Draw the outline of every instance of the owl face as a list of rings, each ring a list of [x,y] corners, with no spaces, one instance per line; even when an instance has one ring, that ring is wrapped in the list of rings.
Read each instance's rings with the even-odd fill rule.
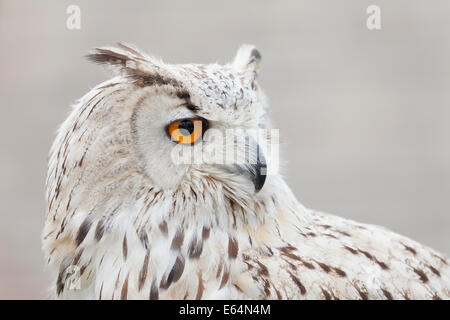
[[[153,185],[165,190],[183,188],[205,179],[218,185],[232,184],[248,192],[257,192],[264,186],[266,162],[264,154],[258,143],[261,136],[257,133],[267,126],[265,116],[265,98],[256,81],[256,70],[261,55],[252,46],[244,46],[239,50],[233,63],[222,65],[213,64],[209,65],[170,65],[145,55],[130,46],[121,45],[121,49],[98,49],[88,57],[92,60],[112,66],[124,76],[129,85],[130,96],[133,103],[128,103],[132,109],[130,125],[135,147],[134,151],[140,166]]]

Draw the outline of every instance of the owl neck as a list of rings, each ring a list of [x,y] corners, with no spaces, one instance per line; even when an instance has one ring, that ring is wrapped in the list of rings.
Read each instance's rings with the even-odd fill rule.
[[[173,192],[166,192],[156,189],[150,188],[136,196],[139,200],[134,203],[134,211],[142,213],[136,217],[138,221],[146,221],[140,226],[150,229],[161,224],[173,225],[179,228],[188,228],[192,226],[199,226],[209,228],[215,228],[231,234],[238,233],[244,230],[256,229],[266,224],[268,220],[275,219],[282,213],[297,212],[303,213],[306,218],[308,211],[297,200],[282,178],[277,175],[270,178],[264,188],[258,194],[244,190],[234,189],[227,186],[218,186],[204,185],[200,186],[186,185]]]
[[[287,242],[282,225],[296,225],[307,216],[307,212],[297,201],[281,178],[273,177],[261,192],[252,198],[245,196],[237,198],[237,190],[226,190],[222,192],[203,192],[191,186],[185,186],[176,191],[166,192],[143,184],[128,198],[109,198],[108,206],[98,203],[77,213],[81,216],[72,215],[65,223],[65,229],[52,234],[46,243],[57,248],[51,255],[52,262],[64,274],[67,265],[77,266],[84,271],[82,282],[92,281],[86,277],[96,276],[88,290],[93,298],[111,298],[123,294],[125,285],[130,286],[126,291],[130,298],[145,295],[162,298],[197,298],[198,280],[192,280],[196,274],[202,274],[202,280],[218,284],[211,287],[216,290],[202,293],[204,297],[219,298],[217,288],[227,288],[226,284],[234,279],[232,271],[242,263],[241,256],[250,250],[265,250],[269,247],[285,246]],[[70,234],[74,235],[75,250],[64,252],[68,247],[58,245],[58,241]],[[59,283],[60,296],[78,294],[80,291],[67,291],[64,283]],[[138,181],[122,184],[122,189],[137,185]],[[115,189],[114,193],[131,194],[126,190]],[[304,212],[305,216],[298,216],[293,212]]]
[[[111,272],[115,275],[113,279],[120,278],[119,283],[124,283],[124,272],[131,279],[137,279],[137,289],[128,291],[130,299],[134,293],[138,297],[144,292],[154,298],[181,298],[195,299],[200,295],[204,298],[222,298],[221,294],[228,297],[239,294],[231,284],[238,276],[234,271],[242,268],[242,256],[252,250],[266,250],[271,247],[285,246],[287,242],[283,236],[284,230],[281,221],[289,223],[290,219],[301,219],[293,214],[300,206],[284,183],[280,180],[267,189],[273,191],[262,193],[252,199],[239,199],[229,197],[229,193],[202,193],[195,189],[188,187],[169,193],[150,188],[141,190],[131,208],[121,210],[115,224],[115,229],[104,239],[115,243],[108,247],[108,252],[116,248],[115,254],[99,268],[98,281],[105,282],[103,294],[107,298],[121,294],[121,287],[116,288],[110,279]],[[200,293],[198,284],[199,280],[206,282],[211,290],[205,289]],[[124,242],[128,252],[124,254]],[[103,252],[96,257],[104,257]],[[123,263],[114,263],[118,260]]]

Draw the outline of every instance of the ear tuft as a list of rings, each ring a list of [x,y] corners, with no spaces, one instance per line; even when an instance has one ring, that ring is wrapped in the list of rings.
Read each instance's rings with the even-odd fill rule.
[[[154,58],[147,55],[132,45],[123,43],[118,43],[118,47],[106,47],[96,48],[86,56],[88,60],[109,67],[113,70],[114,73],[124,75],[134,83],[140,86],[161,85],[181,86],[181,84],[167,71],[163,62],[159,59]]]
[[[240,47],[236,55],[232,65],[235,70],[239,70],[244,71],[248,70],[251,71],[257,71],[258,69],[259,63],[261,59],[261,55],[259,51],[252,45],[245,44]]]
[[[86,57],[89,61],[110,67],[115,71],[120,73],[131,74],[145,72],[150,66],[150,69],[158,68],[156,61],[148,56],[132,45],[123,43],[117,43],[118,47],[102,47],[93,49]]]

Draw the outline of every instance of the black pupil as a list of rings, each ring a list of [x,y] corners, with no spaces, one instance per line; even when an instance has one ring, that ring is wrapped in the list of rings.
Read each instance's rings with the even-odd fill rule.
[[[193,121],[189,120],[183,120],[179,123],[178,127],[179,131],[183,136],[187,136],[191,135],[194,131],[194,125]]]

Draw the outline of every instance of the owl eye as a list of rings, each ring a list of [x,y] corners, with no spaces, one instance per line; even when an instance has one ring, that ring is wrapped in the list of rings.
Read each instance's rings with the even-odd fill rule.
[[[203,119],[193,118],[193,119],[189,118],[175,121],[169,124],[167,128],[168,135],[170,136],[171,140],[178,143],[187,144],[192,144],[196,142],[202,136],[206,129],[207,122]]]

